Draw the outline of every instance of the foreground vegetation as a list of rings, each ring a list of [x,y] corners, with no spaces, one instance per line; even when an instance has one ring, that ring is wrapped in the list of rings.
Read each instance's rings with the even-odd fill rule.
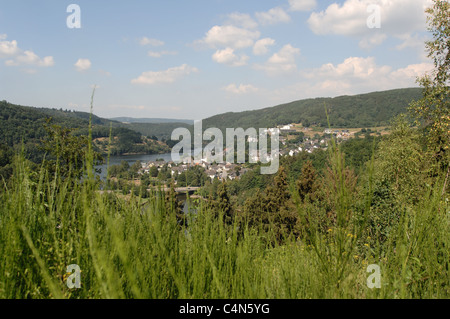
[[[182,224],[176,213],[175,199],[154,193],[146,200],[134,196],[128,202],[112,193],[98,191],[92,172],[80,183],[57,174],[51,175],[43,168],[37,172],[30,171],[26,161],[19,156],[16,160],[12,181],[1,191],[0,248],[1,255],[0,298],[446,298],[450,297],[450,207],[447,199],[442,196],[442,181],[428,186],[418,202],[404,207],[395,226],[384,239],[370,223],[377,222],[370,209],[373,195],[369,181],[369,190],[362,198],[361,210],[354,213],[353,219],[348,214],[352,204],[346,183],[339,184],[334,195],[337,202],[336,221],[322,232],[319,220],[312,218],[308,206],[297,205],[295,211],[309,227],[301,235],[279,237],[275,219],[263,229],[249,226],[248,221],[235,219],[232,223],[224,222],[223,213],[214,212],[199,200],[197,213],[184,216],[188,220]],[[66,266],[77,263],[81,269],[81,289],[69,289],[66,285]],[[381,289],[369,289],[365,281],[369,275],[366,271],[368,264],[378,264],[381,268]],[[375,231],[373,240],[366,233],[367,228]],[[338,151],[333,156],[339,165]]]

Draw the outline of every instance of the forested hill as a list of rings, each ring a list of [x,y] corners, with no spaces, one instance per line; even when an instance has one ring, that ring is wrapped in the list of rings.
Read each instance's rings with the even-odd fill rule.
[[[182,119],[178,119],[158,118],[143,118],[123,117],[117,117],[115,118],[111,118],[111,121],[112,120],[124,123],[146,123],[155,124],[176,123],[182,123],[192,125],[194,124],[194,120]]]
[[[80,131],[86,131],[88,127],[90,114],[85,112],[69,111],[63,111],[62,109],[38,108],[13,104],[6,101],[0,101],[0,141],[11,146],[15,144],[44,137],[46,133],[43,126],[50,117],[52,119],[51,124],[59,125],[71,129],[75,132]],[[109,130],[110,120],[103,119],[95,115],[92,115],[92,123],[94,127],[94,131],[105,131],[103,135],[108,136]]]
[[[71,129],[74,135],[87,135],[88,131],[90,114],[85,112],[70,111],[59,109],[37,108],[12,104],[5,101],[0,101],[0,144],[10,147],[14,147],[23,143],[26,151],[31,159],[38,161],[42,155],[39,149],[38,145],[41,139],[47,135],[44,125],[50,117],[52,124]],[[110,125],[112,124],[112,131],[113,141],[112,154],[137,153],[153,153],[166,152],[170,149],[166,144],[159,141],[155,138],[146,138],[140,133],[127,127],[121,123],[101,118],[92,114],[92,135],[95,140],[109,137],[110,131]],[[98,145],[101,151],[105,151],[105,142]]]
[[[418,88],[407,88],[350,96],[343,96],[332,98],[320,98],[300,100],[289,103],[257,110],[240,112],[235,113],[231,112],[218,115],[203,120],[203,128],[216,127],[221,129],[241,127],[245,129],[250,127],[261,128],[267,128],[285,124],[296,123],[302,123],[306,126],[314,124],[324,127],[328,127],[325,109],[325,104],[328,112],[331,127],[371,127],[388,125],[390,120],[398,114],[406,112],[407,108],[411,101],[419,99],[422,94],[422,89]]]
[[[406,111],[411,101],[419,99],[422,93],[421,88],[407,88],[350,96],[342,96],[334,98],[319,98],[302,100],[263,109],[234,113],[227,113],[214,116],[203,120],[203,128],[216,127],[221,129],[243,127],[267,128],[290,123],[301,123],[306,126],[315,124],[324,127],[328,127],[326,115],[325,105],[328,111],[331,127],[371,127],[388,125],[390,120],[395,116]],[[73,129],[75,134],[87,134],[90,114],[85,112],[70,111],[59,109],[37,108],[12,104],[5,101],[0,101],[0,143],[11,147],[23,143],[28,147],[35,145],[46,133],[44,125],[50,116],[53,124]],[[93,131],[93,139],[108,137],[110,125],[113,125],[113,134],[118,142],[115,149],[116,154],[143,152],[157,152],[168,149],[167,144],[156,140],[169,140],[172,130],[177,127],[191,127],[186,123],[122,123],[92,115]]]

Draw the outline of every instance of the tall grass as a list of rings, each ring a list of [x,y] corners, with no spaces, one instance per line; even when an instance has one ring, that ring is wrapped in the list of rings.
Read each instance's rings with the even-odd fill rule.
[[[383,246],[363,238],[365,223],[354,223],[348,215],[352,204],[344,182],[340,180],[337,195],[337,225],[324,235],[313,224],[306,238],[290,238],[275,247],[264,244],[256,231],[243,225],[226,226],[200,203],[196,214],[189,217],[188,227],[180,227],[174,211],[165,204],[163,195],[159,192],[152,193],[149,200],[131,195],[131,199],[125,199],[111,192],[100,191],[91,173],[81,183],[61,178],[58,174],[51,177],[43,166],[37,171],[31,171],[26,161],[20,156],[16,158],[14,174],[10,182],[3,185],[0,197],[0,298],[277,298],[450,298],[450,205],[441,195],[442,183],[431,187],[420,203],[412,207],[405,207],[398,226]],[[67,276],[66,267],[75,263],[81,267],[81,289],[69,289],[66,284]],[[365,281],[369,275],[366,271],[368,264],[378,264],[381,268],[381,289],[369,289]],[[342,180],[343,160],[336,148],[332,154],[333,168]],[[371,195],[369,190],[362,200],[366,202],[360,216],[364,222],[370,205]],[[299,206],[298,212],[301,217],[312,213]],[[89,173],[93,165],[87,165]],[[87,155],[88,163],[93,157]]]

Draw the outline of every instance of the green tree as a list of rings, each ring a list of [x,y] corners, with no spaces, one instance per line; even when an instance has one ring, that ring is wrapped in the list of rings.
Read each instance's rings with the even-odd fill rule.
[[[433,34],[433,39],[425,43],[427,53],[434,63],[434,71],[417,78],[417,81],[423,89],[423,97],[416,102],[412,103],[410,109],[412,110],[418,121],[427,131],[428,143],[428,151],[437,165],[438,170],[443,170],[447,169],[447,177],[450,170],[449,161],[450,157],[449,153],[450,141],[450,89],[449,85],[450,75],[450,2],[443,0],[433,0],[433,5],[426,10],[427,15],[428,29]]]
[[[249,226],[259,228],[264,232],[271,231],[276,242],[281,243],[283,239],[292,234],[298,236],[298,220],[295,206],[292,200],[287,179],[285,168],[281,166],[271,185],[267,186],[264,193],[258,192],[247,200],[244,207],[244,210]]]
[[[0,143],[0,182],[2,178],[7,179],[12,175],[12,162],[14,154],[13,150],[7,145],[2,143]]]
[[[157,177],[158,175],[158,168],[156,166],[152,166],[149,171],[150,176],[153,177]]]
[[[317,199],[317,194],[319,187],[317,180],[316,172],[311,161],[309,160],[303,165],[300,177],[297,181],[297,188],[301,201],[309,200],[313,201]]]
[[[71,134],[72,130],[56,125],[50,125],[49,120],[45,126],[47,137],[41,140],[41,148],[50,155],[45,161],[45,163],[50,172],[54,174],[57,170],[62,177],[67,177],[71,176],[79,178],[83,175],[89,145],[88,136],[75,136]],[[102,164],[103,160],[99,152],[94,152],[94,165]]]
[[[169,186],[169,190],[165,192],[165,200],[164,202],[167,215],[170,219],[170,216],[174,214],[178,224],[180,227],[187,226],[187,221],[186,216],[183,211],[182,203],[177,199],[177,195],[175,190],[175,186],[173,180],[172,180]]]
[[[233,207],[231,203],[230,198],[228,194],[226,184],[225,182],[221,182],[218,186],[217,191],[217,200],[209,199],[209,206],[214,213],[217,218],[223,213],[223,221],[225,225],[232,225],[234,221],[234,214]]]
[[[417,129],[411,128],[404,115],[401,115],[392,120],[391,134],[384,140],[379,143],[379,148],[375,158],[374,180],[390,185],[394,194],[402,202],[410,202],[418,199],[423,192],[424,181],[426,180],[427,170],[425,164],[425,160],[421,144],[420,135]]]
[[[131,166],[129,170],[130,170],[130,173],[134,176],[136,176],[142,167],[141,162],[141,161],[137,160],[139,161],[137,161]]]

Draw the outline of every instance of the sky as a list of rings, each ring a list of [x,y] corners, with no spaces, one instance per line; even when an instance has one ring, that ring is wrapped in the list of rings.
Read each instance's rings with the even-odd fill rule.
[[[431,0],[186,0],[145,1],[141,0],[120,1],[116,0],[38,0],[0,0],[0,99],[21,105],[89,111],[92,91],[95,86],[94,114],[108,118],[123,116],[200,120],[220,113],[259,109],[306,98],[331,97],[418,86],[415,79],[434,68],[426,54],[424,42],[431,38],[426,22],[425,8],[432,4]]]

